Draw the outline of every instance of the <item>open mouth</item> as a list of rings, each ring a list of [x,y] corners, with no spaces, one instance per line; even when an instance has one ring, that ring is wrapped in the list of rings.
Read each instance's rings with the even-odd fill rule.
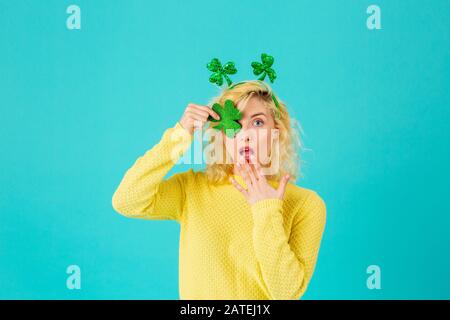
[[[254,153],[253,149],[248,146],[246,146],[239,149],[239,154],[242,156],[246,156],[253,155]]]

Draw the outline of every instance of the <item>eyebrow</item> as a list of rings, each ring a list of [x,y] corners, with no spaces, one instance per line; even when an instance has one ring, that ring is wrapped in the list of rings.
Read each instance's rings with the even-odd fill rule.
[[[258,113],[256,113],[251,116],[251,118],[256,117],[254,116],[262,115],[266,116],[266,114],[262,112]]]

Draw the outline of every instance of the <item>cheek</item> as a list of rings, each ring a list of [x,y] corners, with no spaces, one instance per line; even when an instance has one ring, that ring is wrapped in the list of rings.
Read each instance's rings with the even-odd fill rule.
[[[258,148],[261,148],[265,150],[268,148],[270,148],[271,143],[270,142],[271,138],[271,134],[270,129],[263,129],[258,132]]]
[[[235,139],[231,139],[227,137],[225,137],[225,148],[228,154],[234,159],[235,155],[235,149],[236,151],[235,143]]]
[[[260,136],[258,140],[258,150],[265,151],[270,151],[270,145],[268,140],[268,136],[266,135],[262,135],[264,136]]]

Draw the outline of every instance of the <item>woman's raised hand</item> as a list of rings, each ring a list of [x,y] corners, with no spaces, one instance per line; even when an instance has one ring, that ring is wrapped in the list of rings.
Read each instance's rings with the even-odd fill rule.
[[[242,164],[240,163],[236,164],[238,173],[241,175],[248,189],[244,189],[234,178],[230,178],[232,183],[244,196],[249,204],[251,205],[261,200],[270,199],[283,199],[286,187],[290,177],[289,175],[284,175],[281,179],[277,189],[274,189],[268,182],[262,171],[262,169],[254,157],[252,155],[252,164],[246,161]]]
[[[179,122],[183,128],[187,130],[189,133],[193,134],[195,130],[202,128],[208,120],[207,120],[210,115],[214,118],[218,120],[220,119],[219,115],[215,112],[209,107],[192,103],[189,103],[186,108],[184,114]]]

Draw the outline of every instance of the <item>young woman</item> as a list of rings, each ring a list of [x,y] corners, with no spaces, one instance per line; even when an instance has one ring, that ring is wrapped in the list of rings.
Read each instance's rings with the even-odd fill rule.
[[[231,89],[225,89],[211,101],[224,105],[225,100],[232,100],[243,116],[238,122],[242,127],[235,136],[231,137],[220,131],[213,142],[232,161],[218,161],[207,164],[205,171],[188,170],[165,179],[167,173],[189,147],[193,139],[194,131],[207,123],[210,116],[217,120],[221,117],[208,106],[189,104],[180,120],[173,127],[166,129],[160,141],[137,160],[126,173],[113,196],[112,203],[115,210],[127,217],[147,219],[171,219],[180,223],[179,270],[179,299],[298,299],[304,294],[315,268],[326,218],[326,208],[324,200],[314,191],[288,182],[297,178],[297,152],[293,146],[294,131],[285,104],[278,99],[278,109],[271,95],[272,91],[268,84],[256,80],[245,82]],[[274,148],[273,140],[279,142],[279,148]],[[259,152],[265,148],[269,152]]]

